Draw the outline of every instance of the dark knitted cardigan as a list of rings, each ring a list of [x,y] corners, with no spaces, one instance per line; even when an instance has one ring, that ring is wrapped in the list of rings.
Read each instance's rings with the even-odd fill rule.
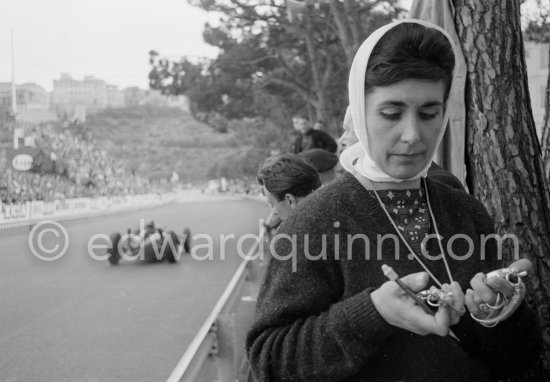
[[[270,262],[259,297],[255,322],[247,338],[247,351],[254,374],[259,381],[487,381],[517,373],[535,361],[540,350],[540,331],[533,311],[524,304],[507,320],[492,328],[485,328],[477,323],[466,313],[458,324],[450,328],[461,340],[433,335],[420,336],[390,325],[380,316],[370,300],[370,293],[386,281],[380,267],[385,262],[402,276],[423,270],[418,263],[408,259],[406,247],[400,243],[397,257],[393,240],[384,241],[377,256],[377,235],[393,233],[394,229],[371,191],[367,191],[351,174],[345,173],[343,177],[310,195],[281,227],[276,240],[274,257]],[[502,267],[496,257],[496,246],[493,239],[485,244],[485,260],[481,260],[480,235],[493,233],[492,221],[483,206],[472,197],[436,181],[427,180],[427,184],[433,210],[445,249],[452,234],[461,233],[470,236],[475,246],[473,254],[466,259],[460,260],[447,256],[453,277],[466,290],[472,277],[478,272],[485,272]],[[443,260],[424,261],[441,282],[448,282]],[[467,240],[457,238],[451,247],[456,257],[469,254]],[[428,247],[431,257],[439,253],[437,240],[429,240]],[[349,236],[365,234],[370,240],[363,238]]]

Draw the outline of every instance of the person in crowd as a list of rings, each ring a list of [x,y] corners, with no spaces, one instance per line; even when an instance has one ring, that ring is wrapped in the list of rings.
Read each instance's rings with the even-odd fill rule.
[[[494,232],[492,220],[481,203],[468,194],[426,177],[447,123],[446,104],[453,81],[454,58],[453,43],[446,32],[433,24],[416,20],[399,20],[374,31],[357,51],[350,72],[348,88],[354,130],[359,140],[341,153],[340,160],[347,173],[301,202],[280,228],[273,240],[274,251],[259,295],[255,321],[247,337],[247,353],[254,375],[259,381],[490,381],[513,376],[536,362],[540,349],[541,333],[534,313],[524,301],[526,290],[522,280],[531,265],[526,259],[512,265],[510,282],[492,272],[502,267],[495,240],[481,241]],[[438,297],[433,311],[416,295],[431,286]]]
[[[303,135],[307,129],[308,122],[308,118],[304,115],[297,114],[293,116],[292,120],[294,131],[293,130],[292,140],[290,148],[290,154],[297,154],[302,151],[303,141]]]
[[[317,130],[313,129],[307,116],[303,115],[297,115],[293,117],[293,123],[295,131],[295,135],[292,147],[292,153],[298,154],[297,153],[315,148],[319,148],[334,153],[337,151],[337,142],[329,134],[322,130]]]
[[[317,125],[318,129],[311,128],[309,123],[305,124],[306,127],[303,135],[302,151],[310,150],[317,148],[325,150],[332,153],[336,152],[338,147],[336,142],[332,136],[325,131],[320,128],[325,126],[323,121],[322,126]]]
[[[315,130],[320,130],[325,131],[326,129],[326,123],[322,120],[317,120],[314,125],[313,128]]]
[[[292,154],[282,154],[282,155],[267,158],[261,166],[257,176],[257,181],[261,187],[261,191],[272,210],[272,218],[266,224],[266,229],[271,232],[277,229],[281,222],[285,220],[297,206],[307,196],[321,186],[321,181],[318,173],[311,165],[307,163],[299,156]]]
[[[300,153],[298,155],[308,162],[318,173],[321,180],[322,185],[326,185],[335,179],[336,175],[336,171],[335,170],[338,163],[338,156],[335,154],[319,148],[315,148],[313,149],[307,150]]]

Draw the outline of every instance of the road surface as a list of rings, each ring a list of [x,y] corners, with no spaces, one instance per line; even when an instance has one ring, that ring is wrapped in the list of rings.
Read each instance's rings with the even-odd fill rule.
[[[237,240],[244,234],[258,232],[258,219],[267,216],[267,206],[257,201],[234,199],[173,204],[154,209],[100,218],[63,223],[70,239],[66,255],[55,261],[45,261],[33,256],[28,241],[29,231],[10,232],[0,235],[0,381],[163,381],[168,377],[225,288],[241,261],[237,251]],[[164,225],[180,234],[187,225],[195,238],[200,234],[211,237],[212,249],[206,236],[194,240],[195,256],[186,256],[177,264],[162,263],[148,264],[121,261],[118,266],[110,266],[108,262],[95,260],[88,252],[87,246],[93,235],[139,227],[141,217],[146,221],[153,219],[157,225]],[[42,239],[47,249],[54,248],[56,237],[50,232],[44,234]],[[253,244],[250,239],[243,242],[243,253]],[[225,259],[221,259],[221,247],[225,248]],[[105,251],[95,250],[92,254],[101,255]],[[226,234],[225,245],[219,238]]]

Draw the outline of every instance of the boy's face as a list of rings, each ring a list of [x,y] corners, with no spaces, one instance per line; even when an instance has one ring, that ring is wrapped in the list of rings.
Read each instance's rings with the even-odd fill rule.
[[[308,121],[304,118],[298,117],[294,117],[292,121],[293,121],[293,125],[295,130],[299,131],[301,133],[305,133],[307,129],[308,123]]]

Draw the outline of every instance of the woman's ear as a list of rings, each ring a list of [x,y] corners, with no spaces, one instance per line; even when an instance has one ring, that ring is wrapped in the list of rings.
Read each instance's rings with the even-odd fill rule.
[[[293,195],[289,193],[285,194],[285,199],[288,204],[290,209],[293,210],[295,209],[298,203],[298,202],[297,198]]]

